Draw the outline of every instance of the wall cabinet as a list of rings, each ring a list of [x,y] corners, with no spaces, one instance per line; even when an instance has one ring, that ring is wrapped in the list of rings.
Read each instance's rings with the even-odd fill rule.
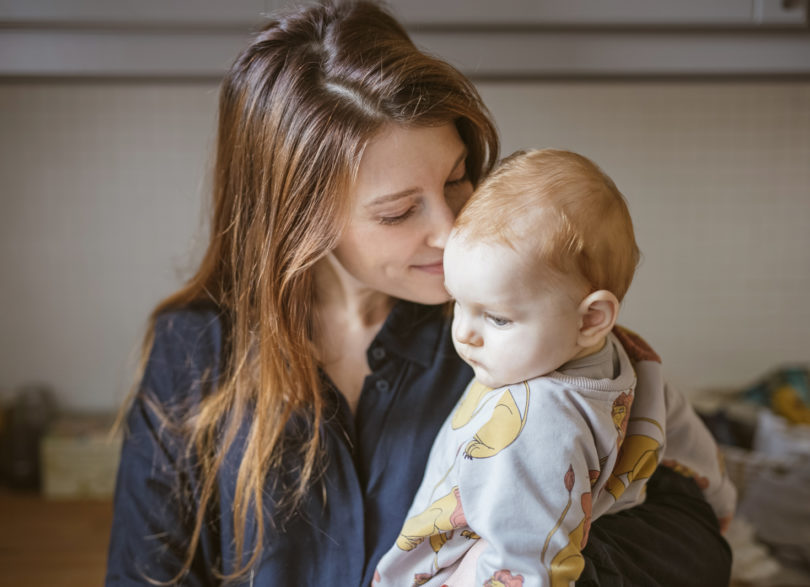
[[[706,76],[810,76],[810,33],[807,0],[498,0],[392,0],[389,4],[420,46],[449,60],[475,79],[533,79],[554,78]],[[294,2],[279,0],[0,0],[0,77],[218,78],[267,14]]]

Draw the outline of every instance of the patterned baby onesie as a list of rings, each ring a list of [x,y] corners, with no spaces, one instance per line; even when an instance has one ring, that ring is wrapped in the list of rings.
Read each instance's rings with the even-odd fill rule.
[[[540,586],[572,586],[585,564],[581,552],[586,543],[591,521],[604,513],[620,511],[644,501],[645,483],[662,460],[697,478],[719,517],[732,515],[736,494],[718,462],[715,442],[686,401],[664,384],[657,355],[631,332],[616,328],[600,353],[573,362],[546,376],[492,390],[473,380],[434,441],[424,476],[399,537],[379,563],[373,585],[413,585],[442,586],[477,539],[484,537],[488,543],[478,559],[475,585]],[[636,388],[645,392],[637,398]]]

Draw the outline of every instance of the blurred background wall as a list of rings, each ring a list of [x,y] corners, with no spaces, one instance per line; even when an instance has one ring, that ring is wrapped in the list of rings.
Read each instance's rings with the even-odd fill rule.
[[[566,147],[591,157],[611,175],[627,197],[644,258],[623,310],[622,323],[646,336],[664,358],[670,378],[688,390],[743,386],[778,364],[810,361],[810,53],[806,21],[751,31],[747,25],[672,26],[654,23],[651,48],[662,52],[654,63],[621,53],[611,61],[587,60],[562,48],[612,46],[623,38],[632,45],[651,30],[565,22],[554,27],[499,24],[489,30],[476,23],[447,24],[413,13],[409,22],[417,40],[451,59],[474,78],[500,129],[504,154],[523,147]],[[239,20],[217,28],[201,22],[155,26],[143,18],[137,26],[117,26],[109,14],[96,22],[79,10],[82,26],[19,11],[7,8],[0,42],[0,393],[9,394],[23,384],[40,381],[55,388],[60,405],[78,409],[115,409],[129,387],[145,320],[151,308],[189,275],[205,244],[209,165],[213,155],[218,77],[244,41],[248,27]],[[204,63],[192,52],[153,63],[136,54],[111,56],[105,48],[118,37],[173,35],[174,39],[190,34],[226,39]],[[76,36],[86,31],[99,36],[93,64],[82,66],[82,52],[71,53],[58,43],[38,56],[24,55],[25,43],[66,34]],[[464,48],[489,36],[516,40],[502,55],[464,55]],[[743,51],[750,50],[767,60],[746,71]],[[743,42],[734,53],[713,42],[730,43],[738,35]],[[548,42],[557,54],[530,54]],[[99,11],[97,2],[73,2],[80,8]],[[520,20],[522,3],[515,3],[511,21]],[[453,44],[453,35],[475,35]],[[408,15],[403,2],[393,8]]]

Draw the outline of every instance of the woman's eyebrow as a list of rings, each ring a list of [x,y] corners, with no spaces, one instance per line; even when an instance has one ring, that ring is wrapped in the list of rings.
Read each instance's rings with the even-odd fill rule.
[[[402,198],[408,197],[417,193],[420,191],[417,187],[412,187],[401,191],[376,197],[365,205],[366,208],[374,207],[383,204],[398,200]]]
[[[412,187],[401,191],[389,194],[378,196],[363,206],[369,208],[388,203],[406,197],[408,197],[420,192],[420,188]],[[467,157],[468,153],[466,146],[465,146],[457,159],[456,159],[451,168],[451,172]]]

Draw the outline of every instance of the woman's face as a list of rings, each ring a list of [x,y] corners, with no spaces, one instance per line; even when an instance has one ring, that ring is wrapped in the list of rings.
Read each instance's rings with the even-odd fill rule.
[[[472,192],[465,165],[466,149],[453,123],[435,127],[421,127],[389,125],[367,145],[361,160],[357,179],[350,193],[351,207],[350,218],[333,255],[359,288],[377,291],[399,298],[426,304],[438,304],[449,299],[444,287],[443,250],[455,217]]]

